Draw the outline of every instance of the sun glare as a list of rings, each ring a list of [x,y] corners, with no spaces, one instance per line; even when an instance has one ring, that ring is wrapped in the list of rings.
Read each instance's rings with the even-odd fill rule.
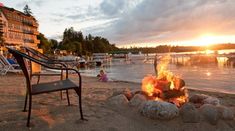
[[[181,45],[196,46],[205,46],[209,47],[213,45],[214,44],[230,43],[235,43],[235,37],[234,35],[230,35],[226,36],[222,35],[206,34],[204,34],[202,35],[197,38],[193,40],[184,41],[180,42],[183,44]]]
[[[213,44],[216,44],[218,42],[216,36],[214,36],[210,34],[206,34],[204,35],[203,35],[196,40],[195,39],[195,44],[199,46],[209,46]]]
[[[215,52],[211,50],[206,49],[208,50],[205,50],[205,54],[210,55],[208,54],[213,54]]]

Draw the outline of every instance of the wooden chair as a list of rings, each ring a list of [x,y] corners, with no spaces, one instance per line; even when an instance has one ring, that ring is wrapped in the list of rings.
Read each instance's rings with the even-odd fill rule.
[[[27,121],[27,125],[29,128],[30,124],[31,111],[32,103],[32,96],[37,95],[44,93],[54,92],[59,91],[74,89],[79,98],[79,106],[81,119],[84,120],[83,114],[82,111],[82,102],[81,95],[82,83],[82,79],[80,74],[79,71],[76,70],[71,68],[66,68],[60,65],[57,65],[53,63],[50,63],[50,62],[37,59],[26,54],[11,48],[8,48],[8,51],[13,54],[13,55],[17,61],[21,68],[26,79],[26,95],[27,93],[25,100],[24,111],[26,111],[26,109],[28,98],[29,97],[28,117]],[[32,84],[31,81],[30,77],[31,77],[29,72],[27,68],[27,60],[30,61],[34,62],[47,68],[58,70],[65,70],[66,72],[66,79],[45,83]],[[78,85],[72,82],[68,77],[68,71],[73,71],[77,73],[79,81],[79,83]]]

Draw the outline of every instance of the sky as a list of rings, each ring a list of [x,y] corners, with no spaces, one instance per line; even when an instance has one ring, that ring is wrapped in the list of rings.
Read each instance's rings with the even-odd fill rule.
[[[119,47],[141,46],[143,47],[152,46],[156,46],[160,44],[175,45],[206,45],[218,43],[235,43],[235,0],[2,0],[1,2],[6,6],[22,11],[25,5],[28,4],[39,24],[39,31],[49,38],[60,40],[65,29],[71,27],[78,31],[82,31],[84,35],[92,34],[94,36],[101,36],[106,38],[113,44],[115,44]]]

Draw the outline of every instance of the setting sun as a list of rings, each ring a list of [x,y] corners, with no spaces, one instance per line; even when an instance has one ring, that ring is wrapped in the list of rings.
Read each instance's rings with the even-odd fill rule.
[[[211,46],[213,44],[217,44],[218,43],[220,38],[217,38],[219,37],[212,34],[203,34],[201,35],[197,38],[193,40],[187,42],[187,43],[190,42],[191,46],[193,43],[193,45],[198,46]]]
[[[216,36],[214,36],[210,34],[204,34],[206,35],[202,35],[197,41],[196,39],[197,45],[208,46],[213,45],[211,44],[216,44],[217,43],[216,39],[217,40]]]
[[[235,42],[235,37],[234,35],[230,36],[224,35],[220,35],[208,34],[204,34],[200,36],[199,37],[192,40],[186,41],[182,41],[181,43],[182,45],[199,46],[212,46],[213,44],[226,43],[231,43]]]

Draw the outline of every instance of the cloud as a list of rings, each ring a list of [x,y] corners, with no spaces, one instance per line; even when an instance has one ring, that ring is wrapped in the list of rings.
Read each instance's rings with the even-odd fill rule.
[[[163,41],[171,41],[192,39],[199,36],[202,32],[208,33],[212,32],[218,34],[226,34],[235,33],[234,26],[235,28],[235,15],[231,12],[235,11],[235,0],[196,0],[192,1],[186,0],[145,0],[136,5],[134,9],[129,10],[126,12],[119,15],[119,20],[112,23],[106,30],[105,36],[112,40],[116,43],[145,42],[156,41],[154,42]],[[120,12],[115,8],[120,6],[116,5],[113,12],[109,14],[115,14]],[[115,6],[114,3],[110,5]],[[122,6],[119,7],[122,9]]]
[[[118,15],[116,14],[122,13],[123,9],[124,11],[125,6],[127,3],[127,1],[125,0],[105,0],[100,4],[100,8],[102,12],[106,15],[111,16]]]
[[[122,44],[156,42],[154,43],[162,42],[181,41],[194,39],[205,33],[212,33],[216,35],[230,35],[235,33],[235,12],[235,0],[102,0],[98,0],[93,3],[87,2],[87,0],[62,0],[55,3],[53,0],[25,0],[21,2],[15,2],[17,7],[22,10],[26,3],[27,4],[34,9],[33,13],[35,13],[36,18],[39,18],[40,25],[45,26],[51,25],[48,27],[39,27],[44,31],[46,35],[53,35],[53,31],[48,31],[48,28],[56,30],[57,34],[64,32],[64,28],[74,26],[75,29],[84,31],[87,34],[97,35],[107,37],[111,43]]]
[[[31,5],[38,7],[40,7],[47,1],[45,0],[33,0],[29,1],[22,1],[16,4],[16,7],[19,8],[23,8],[26,4]]]
[[[55,34],[47,38],[50,39],[54,39],[58,41],[61,41],[63,38],[64,37],[60,34]]]

